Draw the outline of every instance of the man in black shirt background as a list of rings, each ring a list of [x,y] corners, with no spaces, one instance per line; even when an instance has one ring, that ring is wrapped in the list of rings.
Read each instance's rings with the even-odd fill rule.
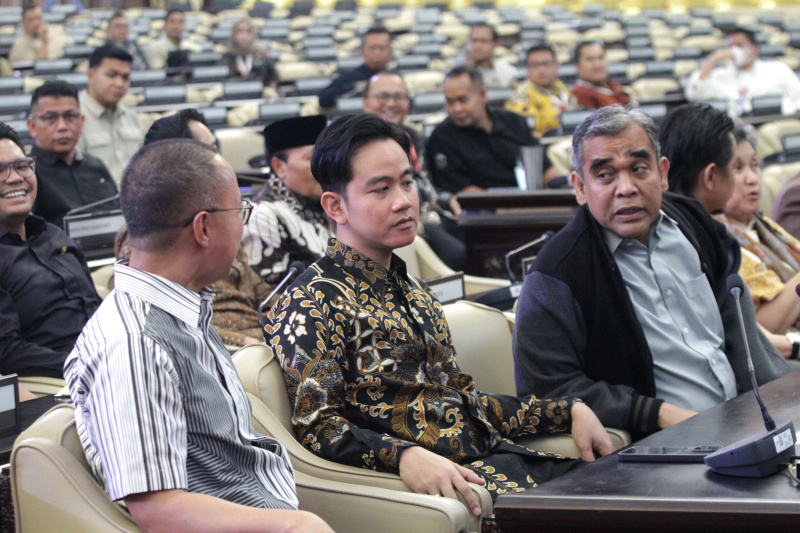
[[[34,159],[25,156],[22,143],[16,132],[4,123],[0,123],[0,318],[0,374],[16,373],[22,376],[44,376],[61,378],[64,361],[83,327],[100,303],[81,250],[63,231],[30,212],[37,195],[37,182]]]
[[[76,87],[64,81],[49,81],[35,90],[32,95],[30,116],[27,121],[29,131],[35,142],[30,155],[37,159],[36,176],[39,185],[38,196],[34,205],[34,213],[59,227],[63,227],[63,217],[72,209],[112,197],[119,192],[105,164],[95,157],[79,152],[76,147],[83,130],[84,120],[78,101],[78,92]],[[107,207],[114,207],[116,203],[109,203]]]
[[[473,67],[462,66],[452,69],[446,76],[444,86],[448,116],[432,133],[426,148],[426,164],[435,185],[440,189],[454,194],[462,192],[482,192],[490,188],[518,186],[515,171],[520,155],[520,147],[533,145],[537,143],[525,118],[504,110],[487,107],[487,94],[480,71]],[[545,156],[543,180],[546,184],[557,173]]]

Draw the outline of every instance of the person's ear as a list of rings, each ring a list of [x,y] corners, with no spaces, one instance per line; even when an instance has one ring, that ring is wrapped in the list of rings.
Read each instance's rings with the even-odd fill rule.
[[[701,173],[699,186],[704,190],[708,191],[712,191],[716,185],[718,176],[717,175],[718,168],[716,164],[712,162],[703,169]]]
[[[194,218],[191,225],[193,237],[200,247],[206,248],[210,245],[210,240],[208,224],[210,220],[210,214],[207,212],[202,212],[197,215]]]
[[[576,196],[577,201],[579,205],[585,205],[587,202],[585,187],[585,184],[583,179],[578,172],[572,171],[570,175],[570,182],[575,190]]]
[[[669,160],[665,157],[662,156],[658,162],[658,168],[660,176],[662,193],[663,192],[669,191],[668,173],[670,166]]]
[[[285,178],[286,172],[286,162],[281,159],[277,157],[273,157],[270,161],[270,166],[274,174],[283,182]]]
[[[324,211],[325,211],[329,218],[336,222],[337,226],[345,225],[347,222],[344,200],[341,194],[329,191],[322,193],[320,201]]]

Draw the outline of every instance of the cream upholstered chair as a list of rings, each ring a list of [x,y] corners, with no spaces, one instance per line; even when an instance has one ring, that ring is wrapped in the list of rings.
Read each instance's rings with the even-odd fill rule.
[[[758,157],[762,160],[767,157],[774,154],[783,152],[782,138],[787,135],[800,133],[800,120],[796,119],[787,119],[768,122],[762,125],[757,130],[757,137],[758,141],[757,152]]]
[[[27,376],[23,377],[19,377],[18,380],[20,385],[37,397],[55,394],[59,393],[66,385],[65,381],[60,378],[56,378],[40,376]]]
[[[92,279],[99,296],[103,299],[108,295],[113,288],[114,264],[102,266],[91,273]]]
[[[65,404],[52,409],[37,421],[16,440],[11,458],[11,481],[17,533],[53,531],[68,533],[141,532],[126,509],[112,501],[93,477],[77,435],[72,407]],[[379,531],[394,531],[412,533],[423,531],[467,531],[467,512],[463,505],[456,501],[371,487],[357,486],[314,478],[296,471],[296,485],[301,509],[313,512],[324,518],[336,531],[360,531],[367,524]]]
[[[759,204],[761,211],[770,216],[774,202],[783,186],[787,181],[800,173],[800,162],[792,162],[794,163],[778,164],[772,165],[765,167],[762,173],[762,192]]]
[[[297,441],[291,425],[291,409],[283,378],[283,372],[271,349],[263,343],[244,346],[233,356],[233,360],[253,408],[253,427],[261,433],[276,438],[287,448],[295,471],[320,479],[363,486],[372,491],[384,490],[393,492],[425,508],[434,509],[444,502],[443,511],[454,517],[450,525],[426,523],[415,510],[401,520],[405,526],[416,531],[480,531],[482,519],[467,512],[466,507],[454,500],[414,494],[397,475],[343,465],[317,457]],[[491,514],[492,506],[490,494],[482,487],[471,485],[479,498],[484,514]],[[462,508],[463,516],[453,511],[453,504]],[[398,524],[388,529],[394,531],[402,525]]]
[[[259,132],[241,128],[225,128],[220,129],[215,132],[220,145],[220,153],[225,160],[235,169],[245,169],[249,167],[248,162],[252,157],[265,153],[264,137]]]
[[[553,142],[547,148],[547,155],[554,167],[558,170],[559,174],[569,176],[572,170],[573,161],[572,138],[566,138]]]
[[[513,321],[504,313],[496,309],[472,302],[461,301],[443,306],[456,351],[459,367],[466,373],[472,376],[477,389],[483,392],[516,395],[513,355]],[[561,434],[550,436],[530,436],[517,439],[518,443],[523,444],[533,449],[558,453],[565,456],[580,457],[580,452],[569,435]],[[631,443],[630,435],[627,431],[613,428],[605,428],[611,437],[614,450]]]
[[[408,273],[421,280],[455,274],[435,253],[424,239],[418,236],[412,244],[394,251],[406,264]],[[467,296],[509,286],[510,282],[506,280],[468,275],[464,275],[465,292]]]

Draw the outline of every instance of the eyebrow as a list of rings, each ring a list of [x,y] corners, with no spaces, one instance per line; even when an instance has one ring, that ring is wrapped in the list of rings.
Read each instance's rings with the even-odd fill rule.
[[[383,182],[394,180],[391,176],[374,176],[376,177],[369,178],[366,183],[366,187],[371,187]],[[409,167],[402,173],[401,177],[406,177],[404,176],[412,175],[411,167]]]

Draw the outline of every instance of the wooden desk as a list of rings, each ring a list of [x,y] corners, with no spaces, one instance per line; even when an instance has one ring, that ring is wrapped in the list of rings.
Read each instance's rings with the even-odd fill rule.
[[[527,191],[515,190],[492,191],[484,193],[464,193],[457,195],[463,211],[458,226],[464,232],[467,251],[466,273],[481,276],[507,278],[503,257],[508,251],[534,240],[548,230],[557,231],[564,227],[574,216],[578,206],[573,189],[556,190]]]
[[[766,531],[795,531],[800,523],[800,491],[790,480],[784,470],[765,478],[736,478],[716,474],[703,464],[619,463],[614,453],[526,493],[500,496],[494,511],[503,533],[557,529],[559,533],[578,531]],[[754,395],[751,391],[672,427],[645,438],[637,444],[658,446],[726,445],[765,430]],[[778,425],[791,419],[800,428],[800,371],[796,371],[760,388],[762,397]]]

